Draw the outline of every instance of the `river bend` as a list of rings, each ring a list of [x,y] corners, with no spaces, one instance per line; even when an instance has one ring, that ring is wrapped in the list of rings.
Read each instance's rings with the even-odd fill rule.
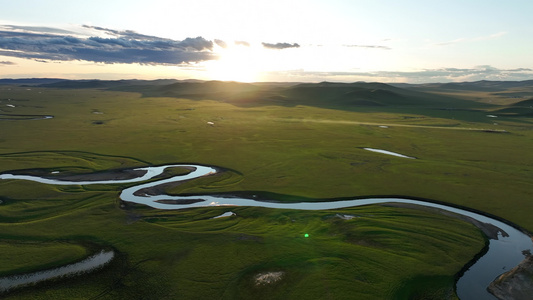
[[[417,205],[436,208],[472,218],[482,223],[489,224],[497,227],[498,234],[490,239],[488,252],[475,262],[459,279],[456,286],[458,297],[463,300],[472,299],[497,299],[487,291],[488,285],[501,274],[515,267],[524,259],[525,253],[533,253],[533,242],[530,236],[515,228],[499,220],[481,214],[450,206],[424,201],[399,198],[376,198],[315,202],[298,202],[294,203],[268,202],[248,198],[208,195],[181,196],[159,195],[147,195],[138,191],[166,183],[189,180],[217,173],[217,169],[207,166],[187,164],[175,164],[162,166],[139,168],[134,170],[145,172],[141,177],[119,180],[99,180],[69,181],[25,175],[0,174],[0,179],[14,179],[35,181],[47,184],[62,185],[117,184],[140,182],[148,180],[162,174],[166,168],[175,167],[183,167],[193,169],[190,173],[137,185],[124,189],[119,196],[124,201],[146,205],[158,209],[183,209],[197,207],[222,206],[250,206],[280,209],[317,210],[339,209],[343,208],[374,204],[393,203],[400,203]]]

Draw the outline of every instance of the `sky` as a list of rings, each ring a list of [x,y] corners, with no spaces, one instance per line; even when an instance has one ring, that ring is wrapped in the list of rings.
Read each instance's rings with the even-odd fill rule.
[[[184,79],[287,82],[318,82],[325,81],[344,82],[367,81],[414,83],[489,80],[533,80],[533,0],[439,0],[270,0],[266,1],[242,0],[105,0],[80,1],[76,0],[0,0],[0,78],[129,79]]]

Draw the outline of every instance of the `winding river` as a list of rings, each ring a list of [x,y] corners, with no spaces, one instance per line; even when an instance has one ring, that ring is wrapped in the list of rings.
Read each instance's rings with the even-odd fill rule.
[[[197,207],[222,206],[251,206],[273,208],[308,210],[319,210],[338,209],[372,204],[395,203],[409,204],[430,207],[469,217],[480,223],[472,222],[481,229],[485,223],[496,227],[497,235],[490,237],[488,252],[475,262],[459,279],[457,283],[457,293],[460,299],[497,299],[487,291],[488,285],[501,274],[517,266],[524,258],[526,253],[533,253],[533,242],[530,236],[515,228],[503,222],[481,214],[450,206],[425,201],[397,198],[376,198],[345,200],[321,202],[300,202],[294,203],[268,202],[238,197],[207,195],[181,196],[157,195],[146,195],[142,190],[162,184],[193,179],[217,173],[217,169],[208,166],[183,164],[175,164],[155,167],[138,168],[134,170],[144,174],[136,178],[117,180],[101,180],[67,181],[56,179],[25,175],[0,174],[0,179],[14,179],[35,181],[47,184],[62,185],[117,184],[140,182],[151,179],[162,174],[166,168],[177,167],[183,167],[193,169],[190,173],[137,185],[125,189],[120,193],[120,198],[125,201],[146,205],[159,209],[183,209]]]

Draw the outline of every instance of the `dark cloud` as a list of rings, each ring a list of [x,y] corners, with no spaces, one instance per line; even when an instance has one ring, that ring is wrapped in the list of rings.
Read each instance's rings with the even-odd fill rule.
[[[177,45],[181,47],[185,47],[193,49],[196,49],[197,51],[208,50],[212,50],[213,48],[213,42],[207,40],[201,37],[196,37],[198,38],[187,38],[184,40],[178,43]]]
[[[280,49],[295,48],[299,48],[300,46],[299,44],[295,43],[292,44],[288,43],[278,43],[274,44],[270,43],[264,43],[264,42],[262,43],[263,47],[270,49]]]
[[[529,72],[533,71],[533,69],[527,68],[519,68],[515,69],[510,69],[506,71],[514,72],[529,71]]]
[[[359,48],[379,49],[387,50],[391,50],[391,48],[387,46],[377,45],[343,45],[344,47]]]
[[[107,63],[136,63],[154,65],[175,65],[216,59],[216,55],[212,53],[214,43],[201,37],[187,38],[181,41],[140,34],[132,31],[121,31],[91,26],[83,27],[104,33],[111,37],[103,37],[95,36],[82,38],[63,34],[60,30],[49,34],[43,29],[37,32],[14,30],[6,30],[0,31],[0,55],[31,59],[69,61],[78,60]],[[4,29],[9,29],[9,26],[3,26]]]
[[[250,47],[250,44],[248,42],[244,41],[235,41],[234,44],[240,46],[238,45],[243,46]]]
[[[221,47],[223,48],[227,48],[227,43],[222,40],[216,39],[214,40],[215,44],[216,44]]]
[[[3,66],[8,65],[14,65],[16,64],[10,61],[0,61],[0,66],[5,65]]]
[[[58,35],[49,33],[26,32],[22,32],[5,30],[0,30],[0,38],[4,37],[6,38],[13,37],[11,38],[25,39],[29,39],[48,38],[54,38],[58,37]]]
[[[85,25],[82,25],[83,28],[91,29],[99,33],[103,33],[107,35],[116,37],[117,38],[133,39],[140,40],[145,40],[149,41],[154,40],[162,40],[163,38],[147,35],[141,34],[134,31],[129,30],[121,31],[102,27]]]

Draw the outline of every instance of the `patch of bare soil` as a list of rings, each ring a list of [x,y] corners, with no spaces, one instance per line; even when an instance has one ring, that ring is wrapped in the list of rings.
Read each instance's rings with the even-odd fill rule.
[[[203,202],[206,200],[200,199],[180,199],[176,200],[172,199],[163,199],[161,200],[156,200],[155,202],[159,203],[177,205],[185,205],[199,202]]]
[[[136,178],[141,177],[146,174],[147,170],[122,169],[117,170],[112,170],[108,171],[85,174],[81,174],[53,177],[57,179],[68,181],[94,181],[117,180],[124,180]]]
[[[280,271],[276,272],[266,272],[257,274],[254,278],[255,285],[258,286],[268,285],[277,282],[281,280],[284,274],[284,272]]]
[[[136,196],[154,196],[159,195],[166,194],[166,190],[180,185],[186,181],[174,181],[176,182],[171,182],[163,184],[152,186],[135,191],[134,194]]]
[[[533,256],[529,255],[524,261],[510,271],[501,275],[501,276],[490,284],[488,288],[489,292],[501,300],[527,300],[533,298]]]
[[[170,189],[178,186],[188,181],[196,179],[195,177],[194,179],[184,180],[179,180],[152,186],[135,191],[134,194],[136,196],[154,196],[159,195],[166,194],[166,191]],[[154,179],[169,177],[168,171],[164,171],[161,175],[156,176]],[[217,173],[210,175],[214,177],[219,176],[225,171],[221,169],[217,169]],[[191,172],[195,170],[195,168],[185,167],[180,167],[188,170]],[[188,203],[180,203],[164,202],[160,203],[173,204],[190,204]],[[192,202],[189,202],[192,203],[203,201],[204,200],[199,200]],[[164,201],[172,201],[170,200],[161,200]],[[159,202],[161,201],[156,201]]]

